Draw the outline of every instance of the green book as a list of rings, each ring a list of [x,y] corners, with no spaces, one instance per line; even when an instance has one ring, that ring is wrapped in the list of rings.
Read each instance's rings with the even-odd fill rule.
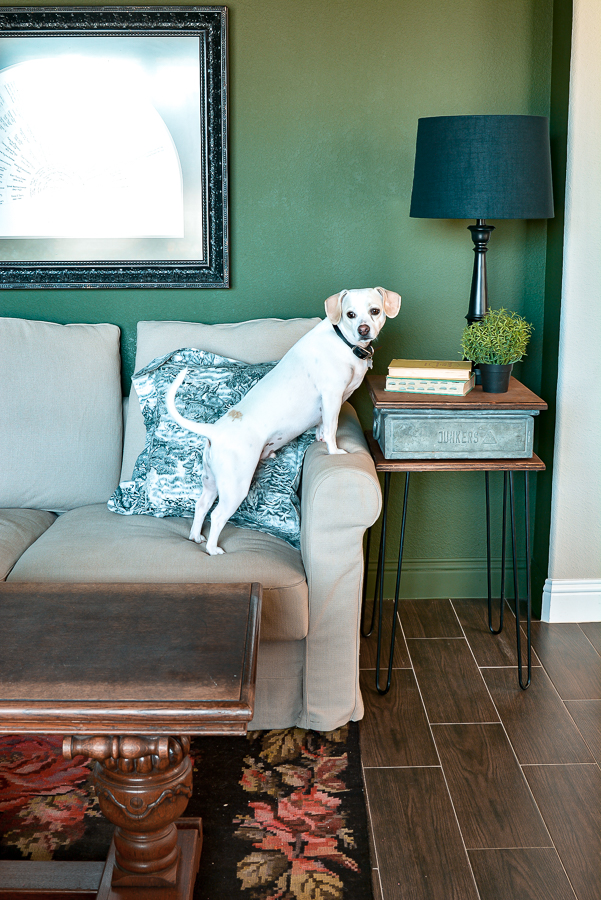
[[[468,380],[457,381],[459,380],[400,378],[388,375],[386,379],[385,390],[390,392],[413,393],[464,396],[471,391],[475,383],[475,376],[471,375]]]

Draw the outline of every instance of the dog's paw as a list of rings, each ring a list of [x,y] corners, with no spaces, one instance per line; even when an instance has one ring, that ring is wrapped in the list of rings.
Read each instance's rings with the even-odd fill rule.
[[[213,556],[221,555],[225,553],[223,549],[218,546],[213,547],[210,550],[207,544],[206,550],[207,554]]]
[[[194,531],[193,529],[190,533],[189,538],[190,541],[201,544],[202,543],[206,543],[206,537],[199,532]]]
[[[329,453],[332,455],[348,454],[346,453],[349,452],[341,448],[335,447],[337,448],[329,449]]]

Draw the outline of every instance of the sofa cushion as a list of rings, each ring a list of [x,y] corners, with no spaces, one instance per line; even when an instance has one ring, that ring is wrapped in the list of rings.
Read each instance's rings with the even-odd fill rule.
[[[139,322],[137,328],[137,342],[135,366],[136,372],[154,360],[180,348],[196,348],[248,363],[260,363],[278,360],[308,331],[320,322],[320,318],[276,319],[261,319],[229,324],[208,325],[201,323],[173,322]],[[145,446],[145,426],[136,393],[132,387],[130,398],[124,443],[121,481],[129,481],[137,458]]]
[[[0,507],[60,511],[107,500],[117,485],[121,462],[122,424],[119,328],[110,324],[87,325],[81,324],[66,325],[3,317],[0,321],[0,422]]]
[[[166,407],[165,396],[174,379],[185,366],[188,370],[178,396],[179,409],[186,418],[196,421],[213,423],[221,417],[273,368],[274,363],[248,364],[196,349],[182,349],[156,360],[136,373],[133,381],[141,406],[146,428],[146,445],[136,462],[131,481],[121,482],[108,504],[109,510],[123,515],[148,514],[159,516],[193,516],[196,502],[202,493],[203,464],[206,439],[177,424]],[[248,494],[229,520],[232,524],[257,529],[288,541],[298,549],[300,545],[300,503],[297,492],[305,450],[316,439],[314,428],[279,449],[274,456],[259,463]]]
[[[226,554],[212,557],[196,544],[187,540],[191,519],[144,516],[123,517],[111,513],[104,503],[73,510],[63,515],[20,557],[9,576],[8,581],[98,582],[229,583],[258,581],[264,586],[261,626],[261,640],[297,640],[306,636],[308,628],[308,590],[300,553],[279,538],[226,524],[219,541]]]
[[[0,509],[0,581],[4,581],[16,562],[27,548],[55,521],[56,515],[46,511],[29,509]]]

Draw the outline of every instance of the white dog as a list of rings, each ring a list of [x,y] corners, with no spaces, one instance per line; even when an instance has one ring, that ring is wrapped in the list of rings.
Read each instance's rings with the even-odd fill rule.
[[[202,493],[196,504],[190,539],[198,543],[204,541],[201,531],[205,517],[217,496],[220,500],[212,514],[210,532],[206,547],[208,555],[224,553],[217,543],[221,530],[246,496],[259,461],[273,455],[275,451],[312,427],[318,426],[317,439],[324,441],[330,454],[346,453],[335,443],[340,406],[361,383],[371,363],[373,351],[370,345],[380,331],[387,317],[396,317],[402,300],[398,294],[381,288],[370,289],[343,291],[325,300],[327,317],[294,344],[279,362],[233,407],[214,424],[204,424],[184,418],[175,407],[175,397],[188,369],[179,373],[167,392],[166,403],[171,416],[183,427],[208,439],[203,461]]]

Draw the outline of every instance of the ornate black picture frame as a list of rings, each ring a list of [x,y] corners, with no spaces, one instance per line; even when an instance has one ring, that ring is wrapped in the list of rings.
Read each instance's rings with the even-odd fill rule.
[[[227,7],[131,7],[0,7],[0,288],[229,288],[227,136]]]

